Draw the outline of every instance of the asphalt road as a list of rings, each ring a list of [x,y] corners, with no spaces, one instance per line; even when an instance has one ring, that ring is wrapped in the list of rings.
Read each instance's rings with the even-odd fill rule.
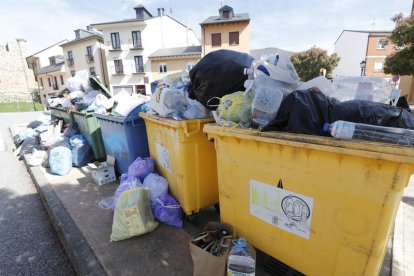
[[[62,246],[33,184],[22,161],[18,161],[11,150],[12,142],[8,127],[13,124],[27,123],[39,117],[40,113],[28,112],[26,113],[0,113],[0,229],[0,275],[76,275],[74,270]]]

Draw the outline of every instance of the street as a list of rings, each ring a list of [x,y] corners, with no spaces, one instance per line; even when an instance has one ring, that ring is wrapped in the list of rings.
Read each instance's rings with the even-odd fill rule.
[[[12,151],[12,142],[9,130],[10,125],[29,122],[36,119],[42,112],[29,112],[25,113],[0,113],[0,158],[1,162],[0,173],[0,253],[0,275],[76,275],[74,270],[51,223],[42,203],[22,161],[18,161]]]

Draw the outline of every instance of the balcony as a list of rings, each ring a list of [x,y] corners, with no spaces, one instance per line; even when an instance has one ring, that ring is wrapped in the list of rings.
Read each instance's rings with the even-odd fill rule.
[[[88,54],[84,57],[86,57],[86,61],[87,63],[91,63],[94,62],[94,58],[93,55],[88,55]]]
[[[109,51],[122,51],[121,47],[122,43],[122,41],[113,41],[116,43],[112,43],[112,41],[110,40],[106,42],[106,46],[107,46]]]
[[[129,43],[131,44],[130,50],[143,50],[142,41],[143,40],[137,40],[129,39]]]
[[[115,76],[124,75],[124,72],[123,67],[115,67],[111,66],[110,69],[112,75]]]
[[[74,65],[74,59],[72,58],[68,59],[66,59],[66,63],[68,67],[73,67]]]
[[[131,69],[132,74],[145,74],[145,70],[144,66],[137,65],[133,65],[132,64]]]

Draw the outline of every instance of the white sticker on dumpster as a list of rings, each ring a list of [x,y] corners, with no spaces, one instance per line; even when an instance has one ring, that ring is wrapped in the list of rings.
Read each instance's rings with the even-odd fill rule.
[[[169,157],[169,153],[167,149],[161,145],[156,143],[157,159],[158,163],[169,172],[172,173],[170,163]]]
[[[313,198],[299,194],[251,179],[250,182],[250,214],[257,217],[262,220],[283,230],[299,236],[306,239],[309,239],[313,207]]]

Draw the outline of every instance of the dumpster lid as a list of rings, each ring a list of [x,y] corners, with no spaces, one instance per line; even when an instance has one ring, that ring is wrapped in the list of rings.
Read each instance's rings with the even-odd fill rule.
[[[414,164],[414,147],[410,146],[405,146],[388,143],[375,142],[362,140],[353,140],[349,141],[339,140],[331,137],[327,137],[292,133],[272,131],[266,132],[261,132],[255,129],[235,128],[230,128],[216,125],[216,124],[209,123],[204,125],[203,131],[208,133],[209,138],[224,137],[232,137],[240,139],[257,141],[260,142],[284,145],[309,149],[325,151],[340,154],[352,155],[390,161],[400,163]]]
[[[96,90],[100,90],[107,98],[111,98],[112,96],[106,86],[102,83],[95,77],[91,77],[89,78],[92,88]]]

